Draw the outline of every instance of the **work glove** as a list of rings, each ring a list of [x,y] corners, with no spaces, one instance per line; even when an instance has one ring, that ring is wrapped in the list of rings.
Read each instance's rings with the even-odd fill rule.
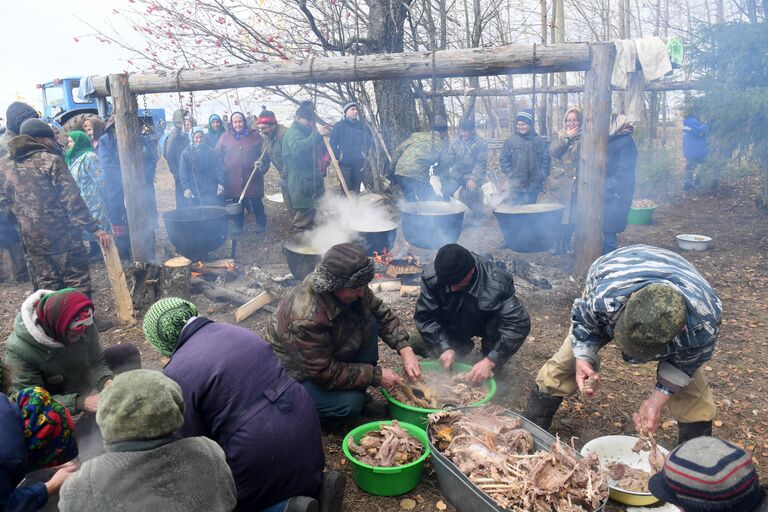
[[[217,186],[217,194],[218,196],[222,196],[224,193],[224,189],[223,185],[219,184]]]
[[[190,189],[186,189],[185,191],[184,189],[183,196],[187,199],[192,199],[195,197]]]
[[[442,187],[441,181],[438,175],[434,173],[434,165],[429,168],[429,181],[430,185],[438,197],[443,198]]]

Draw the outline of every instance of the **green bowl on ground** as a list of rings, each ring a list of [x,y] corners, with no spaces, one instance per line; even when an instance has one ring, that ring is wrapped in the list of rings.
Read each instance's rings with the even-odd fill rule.
[[[388,403],[388,409],[391,417],[402,423],[408,423],[417,426],[425,431],[428,424],[428,415],[441,410],[418,407],[406,404],[397,400],[385,389],[381,387],[381,391]],[[485,382],[488,387],[488,392],[483,399],[470,405],[473,406],[480,406],[489,402],[497,392],[496,380],[492,378]],[[423,372],[436,371],[444,371],[438,362],[434,361],[423,361],[420,365]],[[454,363],[453,370],[459,373],[464,373],[471,370],[472,365],[460,363]]]
[[[392,421],[376,421],[359,426],[348,433],[343,440],[343,452],[351,463],[353,478],[357,485],[364,491],[377,496],[398,496],[409,492],[418,486],[422,476],[424,463],[430,452],[428,437],[423,429],[407,423],[399,422],[400,426],[423,445],[424,453],[417,460],[401,466],[391,467],[375,467],[358,461],[349,450],[348,444],[350,437],[358,444],[361,438],[369,432],[377,430],[383,425],[390,425]]]
[[[627,223],[634,225],[647,225],[651,223],[653,219],[654,210],[658,207],[654,206],[653,207],[643,208],[638,208],[632,207],[628,214]]]

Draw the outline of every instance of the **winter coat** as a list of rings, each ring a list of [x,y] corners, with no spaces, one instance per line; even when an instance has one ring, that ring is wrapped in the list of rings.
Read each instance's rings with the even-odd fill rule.
[[[685,158],[689,160],[700,160],[706,158],[708,154],[708,146],[706,136],[709,130],[709,127],[694,117],[690,116],[684,119],[683,124],[683,153]]]
[[[182,153],[180,159],[180,179],[183,190],[191,190],[195,198],[189,202],[193,205],[216,205],[222,203],[217,193],[217,187],[225,181],[218,158],[214,149],[202,142],[199,146],[189,145]]]
[[[498,326],[499,339],[487,356],[494,363],[503,365],[520,347],[530,331],[530,317],[516,296],[512,275],[489,260],[473,253],[475,264],[475,274],[470,285],[461,292],[451,292],[449,286],[438,283],[433,263],[422,272],[421,291],[415,307],[414,322],[426,344],[441,353],[474,336],[485,336],[489,324]]]
[[[129,441],[106,446],[107,452],[83,463],[79,471],[67,480],[60,491],[59,508],[60,512],[98,512],[108,510],[127,512],[161,511],[166,512],[228,512],[233,510],[236,504],[234,481],[222,450],[213,440],[202,437],[195,437],[177,440],[170,436],[161,439]]]
[[[293,208],[298,209],[314,208],[317,200],[324,195],[324,176],[319,169],[318,160],[318,152],[323,143],[322,137],[318,132],[311,128],[294,121],[284,135],[282,146],[282,152],[291,203]]]
[[[375,321],[378,326],[378,335],[389,346],[397,351],[409,345],[408,335],[391,309],[366,286],[364,296],[350,305],[343,306],[332,293],[318,294],[312,288],[313,272],[298,285],[282,300],[267,327],[267,338],[281,362],[292,377],[300,382],[308,380],[325,389],[364,389],[370,386],[379,386],[381,379],[381,368],[367,363],[350,362],[362,347],[372,337]]]
[[[357,120],[353,121],[345,117],[334,125],[330,138],[330,145],[335,155],[341,166],[356,170],[361,170],[364,166],[367,155],[372,145],[372,136],[370,131],[361,120]]]
[[[45,484],[41,482],[18,488],[18,484],[24,479],[26,472],[27,450],[24,434],[23,420],[17,406],[11,402],[5,394],[0,393],[0,449],[0,510],[7,512],[31,512],[41,509],[47,502],[48,496]]]
[[[52,153],[46,145],[34,138],[23,134],[12,139],[9,145],[9,157],[0,161],[0,210],[14,219],[18,226],[26,252],[37,255],[58,254],[83,249],[82,231],[93,233],[99,229],[99,224],[91,215],[69,170],[61,157]]]
[[[58,401],[75,413],[84,411],[84,399],[95,389],[100,390],[106,380],[113,378],[113,373],[107,364],[95,325],[88,327],[84,338],[73,344],[66,345],[49,337],[37,322],[36,304],[50,290],[38,290],[28,297],[22,304],[20,313],[15,318],[13,330],[8,339],[4,360],[12,369],[12,388],[17,391],[29,387],[43,387]]]
[[[111,224],[123,225],[127,224],[127,212],[125,206],[125,199],[117,142],[113,132],[110,130],[100,137],[97,149],[98,155],[104,175],[106,187],[106,204]]]
[[[562,130],[550,144],[550,155],[556,162],[546,182],[545,189],[552,197],[546,197],[547,202],[555,199],[565,206],[563,214],[563,222],[567,224],[572,223],[573,217],[570,211],[576,207],[576,182],[579,164],[581,140],[579,136],[576,140],[569,138]]]
[[[606,179],[604,199],[603,231],[610,233],[620,233],[626,229],[628,213],[631,207],[635,186],[635,176],[637,160],[637,149],[630,132],[611,136],[608,141],[606,152]]]
[[[185,404],[185,424],[178,433],[184,437],[205,436],[215,440],[224,450],[236,484],[239,507],[243,510],[259,510],[295,495],[317,496],[321,483],[324,461],[319,420],[314,404],[305,389],[288,375],[267,343],[249,330],[228,324],[197,318],[187,324],[163,373],[180,384]]]
[[[550,175],[551,161],[548,145],[545,139],[532,130],[524,136],[516,132],[505,142],[500,154],[500,170],[509,181],[509,189],[513,192],[541,192],[545,179]]]
[[[463,186],[470,180],[474,181],[479,186],[485,183],[487,174],[488,156],[488,152],[487,143],[480,137],[475,134],[472,138],[466,141],[458,138],[453,142],[452,147],[455,157],[455,162],[448,174],[450,178],[457,181],[459,185]]]
[[[231,198],[238,199],[246,183],[254,168],[254,164],[262,154],[262,137],[253,131],[237,140],[233,131],[229,130],[220,138],[215,150],[220,162],[224,179],[224,198]],[[262,198],[264,194],[264,174],[269,168],[269,158],[264,154],[259,169],[254,176],[244,198]]]
[[[89,151],[74,160],[70,167],[70,171],[74,179],[80,190],[81,195],[86,204],[91,215],[98,223],[101,229],[108,231],[110,230],[109,214],[106,204],[106,181],[100,163],[99,159],[95,152]]]
[[[447,141],[434,134],[434,132],[416,132],[398,146],[393,157],[393,163],[396,175],[413,179],[425,183],[429,180],[429,169],[433,164],[437,164],[434,170],[436,174],[445,174],[454,162],[455,156]]]
[[[180,158],[181,154],[190,143],[188,135],[184,133],[182,128],[175,127],[165,138],[163,146],[163,155],[166,160],[169,170],[174,176],[178,176]]]
[[[274,165],[280,175],[281,179],[286,179],[286,171],[283,158],[282,147],[284,137],[288,129],[282,125],[277,125],[275,130],[269,138],[265,139],[263,143],[266,150],[266,154],[269,158],[270,162]]]
[[[214,114],[209,117],[209,121],[207,127],[207,131],[204,136],[204,143],[214,150],[220,138],[226,131],[222,119],[216,114]],[[222,123],[218,131],[213,130],[211,123],[213,119],[217,119]]]

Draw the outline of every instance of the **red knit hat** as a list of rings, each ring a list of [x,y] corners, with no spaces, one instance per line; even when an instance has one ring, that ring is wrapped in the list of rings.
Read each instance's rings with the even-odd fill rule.
[[[73,288],[67,288],[44,295],[36,306],[37,320],[46,334],[55,340],[64,343],[67,339],[67,331],[71,323],[76,320],[82,311],[88,308],[94,310],[94,305],[89,297]]]
[[[257,118],[256,124],[277,124],[277,120],[275,114],[271,111],[265,109],[261,111],[261,112]]]

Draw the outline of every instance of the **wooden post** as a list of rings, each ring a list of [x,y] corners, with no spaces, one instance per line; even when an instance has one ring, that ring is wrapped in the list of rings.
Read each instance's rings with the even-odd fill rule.
[[[344,177],[341,170],[340,165],[330,144],[328,136],[323,136],[323,140],[327,151],[328,151],[332,166],[336,173],[338,178],[346,197],[350,200],[351,195]],[[359,192],[359,190],[355,192]]]
[[[591,44],[591,65],[586,74],[584,93],[585,103],[584,108],[583,129],[577,186],[577,202],[575,214],[576,226],[576,269],[580,274],[585,275],[593,261],[601,255],[603,239],[602,233],[605,177],[606,167],[606,151],[611,113],[611,86],[610,81],[616,49],[612,43]]]
[[[116,246],[112,239],[106,247],[100,244],[103,255],[108,276],[115,298],[115,302],[118,324],[122,326],[135,324],[133,303],[127,285],[125,275]]]
[[[155,261],[154,246],[154,234],[148,208],[145,203],[146,184],[136,98],[130,91],[128,83],[128,75],[109,75],[109,84],[114,106],[115,132],[118,146],[120,166],[122,177],[131,243],[132,259],[139,262],[151,262]]]

